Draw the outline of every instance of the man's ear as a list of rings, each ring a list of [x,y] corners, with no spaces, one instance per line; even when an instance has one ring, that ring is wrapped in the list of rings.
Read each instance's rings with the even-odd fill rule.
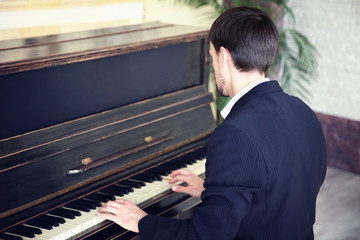
[[[220,49],[219,54],[220,62],[223,64],[229,63],[232,64],[232,60],[231,55],[228,49],[224,47],[221,46]]]

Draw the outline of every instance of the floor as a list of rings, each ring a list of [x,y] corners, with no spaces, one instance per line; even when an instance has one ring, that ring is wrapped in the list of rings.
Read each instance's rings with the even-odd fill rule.
[[[332,167],[328,167],[326,178],[318,196],[317,205],[317,213],[316,222],[314,227],[315,237],[316,240],[360,240],[360,175],[351,173]]]

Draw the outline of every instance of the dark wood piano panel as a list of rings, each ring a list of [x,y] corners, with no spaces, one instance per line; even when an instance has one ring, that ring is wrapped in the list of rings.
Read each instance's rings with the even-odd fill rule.
[[[149,50],[116,55],[110,56],[62,65],[58,65],[54,59],[55,66],[10,74],[0,75],[0,107],[2,111],[0,118],[3,128],[0,138],[5,138],[20,134],[103,111],[111,109],[197,85],[202,83],[204,70],[200,60],[203,58],[202,51],[193,51],[193,49],[203,49],[203,41],[197,40],[187,43],[181,42],[177,44]],[[27,58],[17,64],[34,64]],[[0,74],[7,71],[7,67],[0,64]],[[36,47],[29,47],[37,51],[42,51]],[[46,58],[54,58],[50,52]],[[10,50],[0,51],[2,55]],[[29,48],[22,48],[18,50],[26,50]],[[94,46],[98,47],[95,41]],[[26,118],[26,123],[22,120]]]
[[[208,67],[209,63],[208,54],[207,31],[203,29],[155,22],[146,24],[19,40],[0,42],[0,125],[0,191],[4,193],[0,195],[0,235],[54,209],[97,192],[113,184],[168,162],[177,161],[188,153],[204,151],[208,137],[215,126],[210,107],[212,96],[207,89]],[[151,213],[173,217],[197,204],[200,200],[167,191],[139,205]],[[97,234],[107,235],[109,239],[129,239],[132,234],[122,230],[109,221],[92,228],[90,232],[83,232],[74,237],[80,239],[96,239]]]

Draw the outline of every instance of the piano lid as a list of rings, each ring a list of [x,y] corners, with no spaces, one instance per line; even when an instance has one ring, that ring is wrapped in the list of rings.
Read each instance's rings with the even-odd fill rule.
[[[135,52],[172,45],[174,42],[183,43],[204,38],[207,33],[207,28],[168,24],[158,22],[110,28],[79,32],[30,38],[15,40],[0,41],[0,75],[48,67],[52,67],[71,63],[80,62],[123,54]]]

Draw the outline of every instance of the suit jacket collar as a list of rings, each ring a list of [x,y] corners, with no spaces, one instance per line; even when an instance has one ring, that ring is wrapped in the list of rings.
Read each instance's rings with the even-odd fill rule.
[[[270,80],[272,81],[265,82],[258,85],[252,89],[237,101],[234,105],[229,114],[230,115],[234,112],[240,107],[248,101],[252,99],[271,92],[278,92],[283,91],[278,82],[279,81],[274,80]]]

